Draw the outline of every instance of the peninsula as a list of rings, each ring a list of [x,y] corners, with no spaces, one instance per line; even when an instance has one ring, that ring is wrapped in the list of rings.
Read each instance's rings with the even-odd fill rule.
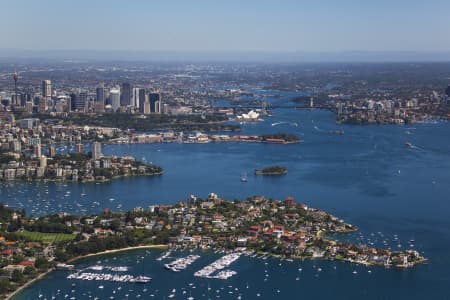
[[[243,201],[227,201],[212,192],[205,200],[191,195],[187,200],[173,205],[152,205],[146,209],[139,207],[125,213],[117,213],[105,208],[102,214],[86,216],[64,214],[43,216],[38,218],[27,217],[24,211],[17,211],[0,205],[0,250],[2,254],[0,262],[3,276],[0,282],[0,293],[4,295],[19,288],[36,277],[76,258],[110,250],[141,246],[160,245],[178,249],[182,248],[236,251],[244,249],[258,254],[293,259],[306,259],[313,258],[344,261],[371,266],[409,268],[427,260],[415,250],[393,251],[345,241],[344,234],[356,231],[357,227],[347,223],[327,212],[298,203],[291,196],[282,201],[255,196]],[[330,239],[331,235],[340,235],[339,241]]]
[[[99,154],[100,143],[94,143],[97,153],[93,155],[84,154],[81,149],[76,153],[64,154],[54,154],[54,150],[50,150],[48,157],[41,154],[40,145],[37,145],[35,154],[26,156],[27,155],[11,152],[0,152],[0,180],[8,181],[17,180],[42,180],[59,181],[92,182],[92,181],[101,182],[108,181],[118,177],[137,176],[149,176],[162,175],[164,170],[160,167],[155,165],[148,165],[129,156],[121,157],[109,157]]]

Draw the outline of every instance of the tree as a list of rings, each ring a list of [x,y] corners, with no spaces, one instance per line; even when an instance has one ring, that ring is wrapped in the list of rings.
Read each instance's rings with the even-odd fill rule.
[[[23,272],[24,275],[32,275],[32,276],[36,275],[36,271],[35,268],[31,267],[32,266],[29,266],[25,267],[25,268]]]
[[[11,279],[14,282],[22,282],[20,281],[24,280],[24,276],[21,271],[17,270],[15,270],[12,272]]]
[[[118,231],[120,229],[121,225],[121,224],[120,220],[115,219],[111,222],[110,226],[109,226],[112,231]]]
[[[15,255],[12,257],[13,263],[13,264],[17,264],[16,265],[20,263],[24,260],[24,257],[21,255]]]
[[[10,283],[8,279],[4,279],[0,280],[0,294],[4,294],[8,292],[9,291]]]
[[[49,265],[49,261],[48,263],[47,259],[43,258],[37,258],[35,262],[35,267],[39,269],[48,269]]]
[[[56,260],[61,262],[66,261],[69,257],[69,256],[66,252],[61,249],[57,249],[55,252],[55,258]]]

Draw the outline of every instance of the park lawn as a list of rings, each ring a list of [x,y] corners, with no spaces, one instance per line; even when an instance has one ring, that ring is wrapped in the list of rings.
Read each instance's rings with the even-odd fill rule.
[[[48,243],[55,243],[65,241],[70,241],[76,238],[76,234],[52,233],[33,232],[27,231],[22,231],[17,233],[22,236],[31,241],[34,241]]]

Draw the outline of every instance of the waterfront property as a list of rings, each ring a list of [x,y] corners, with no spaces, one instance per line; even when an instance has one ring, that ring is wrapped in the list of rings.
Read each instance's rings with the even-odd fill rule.
[[[234,251],[244,248],[256,253],[290,259],[320,258],[330,260],[341,260],[359,264],[390,267],[409,268],[426,260],[416,250],[398,251],[375,248],[367,245],[336,241],[326,237],[325,234],[344,234],[356,231],[356,227],[326,212],[296,203],[293,197],[288,197],[284,202],[259,196],[252,197],[245,201],[226,201],[212,193],[205,200],[192,196],[186,201],[171,205],[156,205],[147,210],[139,208],[126,213],[115,213],[106,209],[103,214],[88,216],[80,216],[64,214],[30,218],[21,213],[8,208],[2,207],[3,238],[0,247],[4,266],[3,271],[7,276],[2,293],[13,290],[33,278],[40,272],[45,272],[71,259],[108,250],[140,245],[163,244],[177,248],[198,248]],[[227,279],[237,273],[230,270],[222,270],[238,258],[239,254],[233,254],[197,272],[196,276],[210,278]],[[150,278],[137,278],[125,275],[119,276],[107,273],[95,274],[88,272],[80,272],[69,278],[85,280],[136,282],[150,282]],[[166,268],[176,272],[181,271],[200,257],[189,256],[183,259],[166,264]],[[64,234],[58,241],[43,238],[50,232]],[[67,238],[70,234],[76,235],[75,239]],[[25,234],[21,233],[25,228],[29,233]],[[39,232],[36,236],[31,232]]]

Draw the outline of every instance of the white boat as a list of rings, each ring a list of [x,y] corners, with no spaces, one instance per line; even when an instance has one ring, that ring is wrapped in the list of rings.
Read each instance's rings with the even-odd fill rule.
[[[247,174],[245,173],[244,172],[241,176],[241,182],[247,182]]]

